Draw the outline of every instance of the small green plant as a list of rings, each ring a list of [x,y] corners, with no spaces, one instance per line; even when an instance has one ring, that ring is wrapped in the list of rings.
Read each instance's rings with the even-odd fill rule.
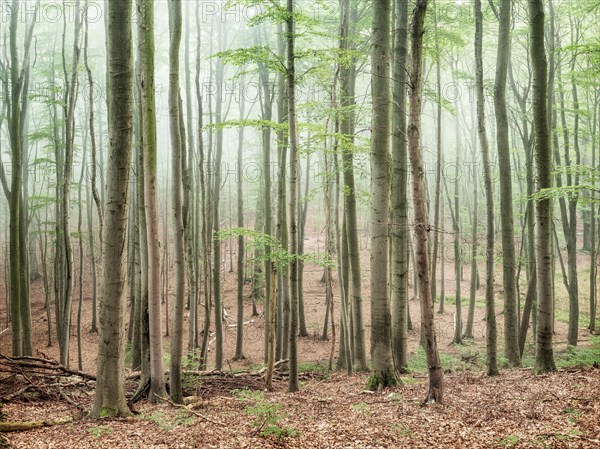
[[[115,409],[114,409],[107,407],[102,407],[100,411],[99,412],[99,417],[102,418],[112,417],[116,416],[118,411]]]
[[[169,422],[164,412],[160,411],[155,411],[150,415],[143,415],[142,418],[153,423],[163,430],[170,430],[175,426]]]
[[[504,447],[509,448],[515,447],[519,441],[519,437],[515,435],[509,435],[504,438],[500,440],[500,444]]]
[[[568,440],[573,438],[574,437],[578,437],[584,434],[582,431],[572,429],[565,433],[560,433],[556,434],[556,438],[559,440]]]
[[[582,413],[581,410],[568,408],[564,410],[564,413],[568,415],[568,419],[570,423],[574,423],[578,422],[580,417]]]
[[[175,426],[179,426],[188,427],[196,423],[197,422],[197,418],[188,414],[185,410],[179,410],[177,416],[175,420]]]
[[[402,396],[400,393],[396,392],[391,392],[388,397],[390,400],[391,401],[397,402],[402,400]]]
[[[414,436],[414,432],[407,426],[402,424],[392,424],[391,426],[391,430],[396,433],[401,437],[406,437],[411,438]]]
[[[273,437],[280,439],[297,435],[297,431],[289,427],[284,427],[280,425],[280,421],[286,416],[280,412],[281,405],[266,400],[262,391],[254,391],[246,389],[232,391],[241,402],[250,402],[254,404],[245,407],[245,413],[253,418],[252,424],[259,435],[263,437]]]
[[[423,384],[424,382],[423,380],[415,378],[416,377],[406,376],[405,377],[401,377],[400,380],[403,385],[410,385]]]
[[[94,437],[94,438],[98,439],[103,435],[107,435],[113,432],[113,429],[108,426],[104,425],[101,425],[101,426],[89,428],[88,430]]]
[[[353,412],[360,414],[364,416],[370,416],[371,414],[371,410],[369,404],[368,404],[363,401],[360,402],[352,405],[351,408]]]

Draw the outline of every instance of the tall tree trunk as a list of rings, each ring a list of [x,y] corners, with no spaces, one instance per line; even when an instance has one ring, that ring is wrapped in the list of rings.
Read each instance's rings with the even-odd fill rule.
[[[201,91],[200,78],[201,23],[200,16],[200,2],[197,2],[195,11],[196,27],[196,66],[195,81],[196,99],[198,106],[198,118],[197,122],[198,132],[198,151],[199,157],[198,166],[199,172],[198,181],[200,186],[201,224],[200,232],[201,238],[201,277],[202,287],[204,291],[204,310],[203,339],[200,351],[200,369],[206,369],[208,342],[210,328],[211,314],[210,279],[210,263],[209,259],[210,247],[209,239],[210,227],[209,214],[210,216],[210,209],[207,204],[207,185],[211,184],[207,181],[205,173],[205,152],[203,134],[203,107]]]
[[[234,359],[239,360],[244,359],[243,348],[244,312],[244,235],[240,234],[237,240],[237,267],[236,271],[237,281],[237,308],[236,347]],[[243,181],[242,177],[244,136],[244,126],[239,126],[238,133],[237,164],[236,172],[237,194],[237,228],[244,228],[243,191]],[[239,108],[240,120],[244,120],[245,103],[243,95],[244,77],[242,76],[240,83],[240,103]],[[265,271],[265,281],[269,280],[269,286],[271,276],[269,271]],[[266,291],[264,296],[268,297],[271,293]],[[271,168],[265,165],[267,171]],[[268,301],[264,304],[271,304]],[[271,215],[268,211],[266,215]]]
[[[552,187],[551,172],[552,168],[551,159],[551,147],[548,118],[547,99],[547,66],[544,37],[544,28],[545,18],[542,0],[528,0],[529,8],[529,22],[531,46],[530,56],[533,73],[533,114],[535,134],[535,159],[537,171],[537,187],[538,191]],[[556,369],[554,362],[552,342],[553,334],[553,305],[554,307],[552,244],[552,206],[550,197],[536,201],[537,235],[536,243],[538,292],[538,313],[536,357],[535,366],[536,370],[541,372],[552,371]]]
[[[182,402],[181,368],[183,335],[183,317],[185,297],[185,273],[184,224],[182,206],[182,165],[183,155],[182,146],[179,81],[179,54],[182,31],[182,15],[181,0],[170,0],[169,5],[170,42],[169,61],[169,98],[172,174],[172,199],[174,234],[175,295],[171,347],[170,376],[170,393],[174,402],[178,403]]]
[[[442,175],[443,152],[442,131],[441,71],[439,37],[437,10],[437,3],[433,0],[434,30],[434,34],[436,77],[436,90],[438,99],[436,103],[436,161],[434,199],[434,221],[433,225],[434,229],[431,261],[431,291],[432,301],[435,302],[437,298],[436,292],[437,280],[437,265],[439,248],[439,232],[438,232],[440,220],[440,196],[443,188],[441,183]],[[444,314],[444,294],[439,305],[438,313]]]
[[[221,169],[223,150],[223,131],[220,127],[216,132],[216,149],[214,161],[214,171],[212,183],[213,192],[212,203],[212,216],[213,230],[212,234],[213,256],[213,279],[212,283],[214,299],[215,336],[216,340],[215,349],[215,369],[221,369],[223,364],[223,305],[221,287],[221,242],[218,237],[220,229],[220,209],[219,211],[222,178]],[[216,62],[215,77],[217,87],[215,114],[215,119],[218,124],[222,119],[222,88],[224,80],[224,67],[222,62],[219,58]],[[218,23],[220,40],[224,40],[224,34],[222,31],[223,24]]]
[[[367,369],[363,317],[363,304],[361,278],[361,268],[359,248],[355,181],[354,172],[355,93],[356,71],[356,61],[354,56],[342,54],[342,58],[349,60],[340,65],[340,106],[345,112],[340,119],[340,133],[346,137],[342,150],[342,157],[343,177],[345,189],[344,200],[344,211],[346,223],[346,234],[348,241],[348,251],[350,274],[350,291],[349,300],[352,316],[352,327],[354,370],[363,371]],[[354,48],[351,35],[357,20],[356,0],[344,0],[341,5],[340,42],[340,51],[345,52],[351,52]]]
[[[512,184],[512,171],[510,161],[509,128],[506,101],[506,85],[510,52],[510,30],[511,0],[502,0],[500,4],[500,15],[495,87],[494,85],[494,100],[497,135],[498,164],[500,172],[500,200],[502,236],[504,305],[504,327],[505,355],[512,366],[520,366],[520,355],[518,345],[518,331],[516,297],[516,276],[515,272],[516,262],[514,243],[513,201]]]
[[[158,219],[157,192],[157,154],[154,69],[154,6],[152,0],[137,0],[138,13],[139,53],[141,57],[141,74],[142,78],[141,89],[143,125],[142,129],[143,143],[143,182],[145,219],[146,225],[145,242],[140,242],[147,244],[147,261],[141,269],[147,271],[149,335],[150,367],[150,384],[149,399],[154,402],[159,400],[158,396],[164,397],[166,393],[162,355],[163,348],[162,339],[162,319],[160,299],[160,249]],[[145,315],[143,312],[141,317],[142,321]]]
[[[6,94],[9,139],[12,168],[9,207],[10,308],[12,335],[12,353],[17,356],[32,355],[31,324],[27,269],[26,238],[27,226],[25,214],[26,204],[24,204],[24,172],[27,168],[24,162],[24,132],[26,119],[27,89],[30,59],[29,55],[33,32],[40,4],[36,4],[32,20],[25,30],[25,40],[22,67],[18,54],[18,24],[21,16],[18,0],[13,0],[10,8],[9,39],[10,79],[10,95]]]
[[[427,215],[425,196],[424,170],[421,149],[422,78],[424,22],[427,8],[427,0],[417,0],[413,14],[411,26],[411,59],[412,65],[409,73],[409,89],[410,107],[409,124],[407,129],[409,154],[411,165],[413,184],[413,195],[415,230],[416,241],[415,246],[417,270],[419,283],[418,287],[421,300],[421,318],[429,376],[429,387],[424,403],[436,402],[440,404],[443,400],[443,373],[437,347],[437,342],[434,323],[433,299],[431,295],[431,281],[429,260],[428,235],[430,228]]]
[[[371,275],[371,352],[372,370],[368,388],[375,390],[382,387],[394,386],[397,382],[391,352],[391,319],[388,284],[390,181],[390,83],[389,79],[390,27],[391,0],[375,0],[373,4],[373,20],[372,24],[373,42],[371,53],[372,76],[371,83],[372,103],[373,103],[370,158],[371,162],[371,257],[370,261]]]
[[[94,103],[95,99],[94,80],[88,58],[89,40],[89,25],[88,8],[85,9],[85,32],[83,52],[83,58],[88,80],[88,86],[89,120],[90,140],[92,151],[89,171],[90,183],[86,183],[88,234],[90,249],[90,256],[92,267],[92,323],[90,328],[90,332],[94,333],[98,332],[98,269],[96,255],[96,241],[93,222],[94,217],[92,211],[92,196],[98,213],[98,235],[100,238],[100,248],[102,248],[102,227],[103,223],[102,208],[100,204],[100,197],[98,194],[97,180],[98,176],[97,159],[98,149],[96,142],[96,129],[94,121]],[[103,254],[100,254],[100,260]]]
[[[486,202],[487,231],[486,242],[486,294],[485,298],[486,308],[486,348],[487,374],[490,376],[498,374],[497,359],[497,337],[494,292],[494,246],[495,242],[494,223],[494,197],[490,159],[490,153],[485,124],[485,104],[483,80],[483,62],[482,58],[483,48],[483,17],[481,5],[481,0],[475,0],[476,35],[475,40],[476,74],[477,108],[477,126],[483,161]]]
[[[74,157],[75,135],[75,110],[78,94],[78,71],[79,67],[81,19],[80,14],[80,0],[75,1],[72,66],[70,75],[67,74],[66,62],[64,53],[64,33],[63,36],[63,67],[65,79],[65,86],[63,100],[64,126],[64,161],[60,200],[61,204],[58,209],[57,224],[57,254],[64,270],[62,274],[61,287],[57,298],[58,302],[59,318],[57,325],[58,339],[60,350],[60,363],[69,366],[71,316],[73,287],[73,251],[70,236],[70,195]],[[62,33],[66,32],[66,23]]]
[[[91,191],[98,215],[98,225],[99,247],[102,248],[103,218],[103,213],[100,198],[97,187],[97,156],[98,150],[96,141],[94,105],[95,99],[94,80],[88,57],[89,43],[89,23],[88,8],[85,8],[85,25],[84,48],[84,62],[87,74],[88,90],[89,118],[89,127],[91,147],[91,160],[90,164],[91,168]],[[97,333],[97,291],[98,279],[102,277],[98,270],[95,252],[95,239],[92,230],[92,205],[88,204],[88,224],[89,232],[93,282],[92,311],[92,318],[90,332]],[[101,252],[98,258],[102,258]]]
[[[294,4],[293,0],[287,0],[286,37],[287,61],[288,117],[288,136],[290,157],[289,228],[290,237],[289,248],[291,259],[289,266],[290,310],[289,332],[288,336],[289,346],[288,350],[289,366],[289,373],[288,392],[294,392],[299,390],[298,375],[298,350],[297,345],[298,333],[298,230],[297,209],[298,169],[298,147],[296,125],[296,95],[295,90],[296,86],[295,61],[295,35]]]
[[[392,222],[391,226],[392,266],[391,280],[392,284],[391,309],[392,317],[392,353],[396,370],[403,373],[407,370],[408,312],[408,269],[409,265],[408,240],[408,212],[407,189],[408,179],[407,175],[408,165],[406,131],[407,113],[406,106],[407,102],[406,95],[408,44],[408,1],[395,0],[394,53],[392,72],[393,86],[392,127],[392,170],[391,193]]]
[[[107,172],[106,199],[106,220],[103,239],[103,263],[104,267],[103,292],[100,308],[100,325],[96,391],[92,415],[97,417],[118,414],[129,415],[130,411],[126,403],[124,384],[124,354],[125,332],[123,323],[125,304],[125,256],[123,252],[126,242],[128,215],[128,182],[131,162],[133,81],[132,48],[131,26],[132,22],[132,0],[122,0],[108,3],[108,15],[109,33],[108,37],[109,73],[109,168]]]

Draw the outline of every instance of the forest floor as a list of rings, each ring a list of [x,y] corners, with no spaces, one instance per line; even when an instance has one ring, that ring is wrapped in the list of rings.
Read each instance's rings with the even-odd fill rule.
[[[189,409],[176,408],[169,404],[136,403],[133,418],[92,420],[85,414],[93,402],[93,385],[73,376],[60,380],[67,384],[57,388],[44,386],[5,403],[0,413],[0,421],[31,421],[72,417],[71,423],[21,432],[3,434],[12,447],[25,449],[124,448],[155,449],[186,448],[424,448],[435,447],[458,448],[528,447],[545,448],[600,448],[600,337],[589,335],[581,322],[580,345],[576,350],[566,348],[566,324],[558,319],[554,338],[559,371],[537,376],[531,371],[532,355],[529,344],[524,359],[525,368],[507,369],[500,354],[501,374],[494,377],[485,377],[485,329],[482,288],[478,291],[474,327],[474,340],[461,345],[450,345],[454,332],[454,281],[452,264],[446,265],[447,285],[452,288],[444,313],[435,315],[438,340],[445,374],[444,403],[422,406],[427,387],[425,357],[418,345],[419,301],[410,301],[410,310],[415,329],[409,335],[410,373],[403,375],[399,387],[373,393],[365,391],[368,373],[359,373],[349,377],[345,373],[327,370],[332,341],[321,339],[325,305],[324,287],[320,282],[322,268],[306,266],[305,294],[308,337],[300,338],[301,392],[286,394],[287,381],[284,374],[278,376],[272,392],[264,391],[263,380],[255,374],[261,366],[264,328],[263,316],[251,317],[251,303],[245,304],[245,360],[232,361],[235,348],[235,294],[236,276],[225,263],[224,295],[228,321],[225,331],[226,368],[223,373],[191,373],[185,377],[186,393],[197,398]],[[41,280],[32,285],[32,312],[36,355],[45,358],[58,358],[58,345],[47,346],[47,325]],[[97,335],[88,332],[91,321],[91,288],[85,283],[82,320],[82,371],[95,375]],[[0,371],[0,397],[5,397],[23,387],[26,378],[19,376],[8,377]],[[0,354],[10,354],[10,331],[5,329],[6,306],[4,299],[0,303]],[[76,322],[74,318],[70,367],[77,368]],[[469,270],[465,267],[466,280],[462,282],[463,314],[466,318]],[[498,298],[497,315],[500,353],[503,347],[501,302]],[[368,255],[363,253],[365,294],[368,298]],[[318,249],[322,242],[312,239],[307,242],[307,251]],[[366,349],[369,345],[370,326],[365,325]],[[365,301],[365,323],[369,323],[369,303]],[[135,381],[128,381],[128,389],[131,394],[136,388]],[[4,296],[4,286],[0,278],[0,296]],[[170,344],[168,336],[165,341],[166,354]],[[75,289],[74,308],[79,300]],[[497,295],[501,299],[501,289],[496,285]]]

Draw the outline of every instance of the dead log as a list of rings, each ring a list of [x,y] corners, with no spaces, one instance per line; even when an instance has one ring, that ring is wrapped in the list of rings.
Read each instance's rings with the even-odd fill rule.
[[[54,420],[31,421],[13,422],[0,422],[0,432],[4,432],[25,431],[34,429],[42,427],[46,427],[58,425],[62,425],[70,423],[73,421],[73,417],[67,417]]]

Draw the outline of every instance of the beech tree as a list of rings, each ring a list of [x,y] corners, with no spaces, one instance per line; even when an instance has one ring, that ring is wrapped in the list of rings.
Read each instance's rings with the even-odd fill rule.
[[[428,4],[427,0],[417,0],[413,13],[410,27],[411,45],[411,67],[409,73],[409,98],[410,102],[409,123],[407,131],[409,156],[411,165],[415,230],[415,252],[418,276],[418,287],[421,300],[421,324],[423,331],[429,376],[429,387],[424,402],[429,403],[436,402],[440,404],[443,400],[443,374],[437,346],[437,341],[434,324],[434,315],[429,258],[428,237],[431,228],[428,221],[425,196],[424,173],[421,144],[422,79],[424,21]]]
[[[148,248],[144,252],[147,256],[146,264],[142,268],[147,274],[147,294],[148,338],[150,361],[149,371],[150,379],[149,400],[158,401],[158,396],[165,397],[166,393],[162,353],[163,349],[162,338],[162,321],[160,291],[160,249],[157,195],[157,153],[156,130],[155,93],[154,68],[154,5],[152,1],[146,0],[137,0],[138,18],[138,40],[140,61],[141,81],[140,89],[141,101],[142,128],[141,132],[143,144],[143,195],[139,198],[145,220],[145,226],[143,230],[145,237],[141,242]],[[142,309],[139,313],[139,319],[144,321],[146,313]]]
[[[530,55],[533,74],[533,115],[535,134],[534,150],[537,173],[537,188],[538,192],[552,187],[551,172],[552,168],[551,159],[551,145],[549,129],[549,118],[547,106],[547,84],[548,76],[544,37],[545,14],[542,0],[529,0],[529,30],[531,42],[531,50]],[[554,361],[552,342],[553,334],[553,317],[554,295],[552,284],[553,263],[552,250],[552,203],[550,198],[543,198],[536,201],[536,216],[537,220],[536,239],[538,302],[538,317],[536,341],[536,357],[535,366],[538,371],[552,371],[556,369]]]
[[[390,86],[389,78],[390,26],[391,1],[387,0],[375,0],[373,4],[373,21],[372,26],[373,40],[371,52],[371,89],[373,106],[371,132],[371,257],[370,261],[371,273],[371,348],[372,370],[368,388],[373,390],[395,385],[397,383],[391,351],[391,322],[388,280],[389,215],[390,195]]]
[[[103,241],[103,276],[102,297],[100,302],[99,339],[96,391],[92,413],[96,417],[131,413],[126,403],[124,383],[125,379],[124,366],[125,333],[124,324],[126,281],[125,275],[126,259],[122,250],[125,246],[127,232],[129,191],[128,182],[130,174],[133,121],[132,4],[132,0],[123,0],[116,2],[108,2],[108,34],[109,114],[109,142],[108,165],[105,195],[106,199],[105,208],[106,212]]]

